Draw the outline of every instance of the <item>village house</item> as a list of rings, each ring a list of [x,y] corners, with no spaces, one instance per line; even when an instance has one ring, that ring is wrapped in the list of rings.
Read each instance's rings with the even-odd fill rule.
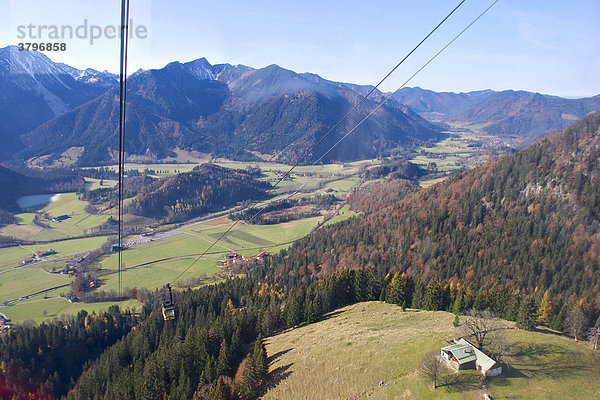
[[[463,338],[458,340],[454,340],[454,344],[441,348],[441,357],[453,368],[458,371],[468,369],[476,369],[485,376],[496,376],[502,373],[502,367],[494,360],[488,356],[465,339]]]
[[[11,320],[3,314],[0,314],[0,332],[4,332],[7,331],[12,328],[12,325],[10,323]]]

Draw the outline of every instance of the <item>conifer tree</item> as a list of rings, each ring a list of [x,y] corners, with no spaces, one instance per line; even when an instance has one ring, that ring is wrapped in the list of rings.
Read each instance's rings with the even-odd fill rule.
[[[231,371],[230,366],[230,358],[229,349],[227,343],[225,339],[223,339],[220,348],[218,357],[217,362],[216,370],[217,376],[225,375],[229,375]]]
[[[457,316],[459,316],[462,310],[462,305],[461,307],[462,299],[462,294],[460,290],[457,290],[456,297],[453,304],[452,308],[452,312]]]
[[[525,298],[521,304],[519,311],[517,322],[517,326],[518,328],[530,331],[535,329],[536,323],[536,307],[534,298],[530,295]]]
[[[416,279],[415,280],[415,287],[412,300],[412,308],[419,309],[423,307],[424,297],[424,289],[422,281],[418,278]]]

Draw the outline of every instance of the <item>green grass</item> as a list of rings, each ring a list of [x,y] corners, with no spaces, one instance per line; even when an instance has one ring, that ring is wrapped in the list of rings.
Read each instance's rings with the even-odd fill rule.
[[[98,179],[85,177],[85,182],[86,190],[90,190],[89,191],[101,188],[104,188],[113,187],[117,185],[118,181],[114,180],[104,179]],[[100,185],[101,181],[104,184]]]
[[[24,296],[53,287],[70,283],[72,278],[67,275],[51,274],[45,272],[39,269],[23,268],[0,274],[0,303],[10,300],[17,299]]]
[[[430,351],[439,351],[446,339],[458,336],[458,330],[452,326],[454,315],[445,312],[413,311],[403,312],[400,307],[378,302],[370,302],[349,306],[336,311],[328,318],[318,323],[297,328],[266,339],[273,388],[262,399],[367,399],[481,399],[484,392],[478,385],[478,372],[465,371],[458,374],[448,371],[447,376],[460,379],[460,384],[445,385],[435,390],[417,372],[421,357]],[[508,330],[509,339],[516,344],[515,369],[503,377],[490,378],[488,391],[494,399],[543,399],[598,398],[600,391],[597,372],[600,367],[600,352],[593,352],[584,344],[551,334]]]
[[[274,225],[248,225],[240,223],[201,260],[195,261],[202,252],[232,224],[230,220],[223,218],[208,223],[195,225],[182,230],[184,233],[163,239],[145,243],[123,252],[123,268],[138,267],[122,272],[123,287],[138,287],[157,288],[172,280],[192,264],[194,265],[179,278],[183,280],[205,274],[209,277],[222,271],[218,262],[223,259],[224,255],[232,250],[247,256],[252,256],[263,250],[273,253],[290,246],[285,243],[301,238],[311,231],[323,218],[315,217]],[[117,255],[113,254],[104,257],[99,263],[104,272],[117,271]],[[102,277],[101,290],[118,289],[118,274],[112,274]]]
[[[56,201],[49,203],[38,210],[40,212],[46,212],[52,217],[63,215],[70,215],[69,219],[60,222],[42,221],[46,227],[42,228],[33,224],[33,219],[36,214],[30,213],[17,214],[18,224],[9,225],[0,229],[0,235],[13,236],[20,239],[25,239],[35,241],[51,241],[85,235],[89,229],[100,225],[108,220],[109,215],[91,215],[85,209],[88,203],[79,199],[76,193],[61,193]]]
[[[438,178],[429,180],[424,180],[419,182],[419,185],[424,188],[427,188],[434,185],[447,179],[447,177],[440,177],[442,178]]]
[[[333,189],[334,191],[346,193],[353,187],[359,183],[359,177],[349,177],[351,178],[342,179],[327,183],[325,186],[327,188]]]
[[[38,298],[13,306],[1,308],[0,311],[9,317],[14,323],[21,323],[26,320],[32,320],[38,323],[58,317],[77,314],[80,310],[84,309],[90,313],[104,311],[108,309],[111,305],[118,304],[122,309],[141,310],[141,304],[136,300],[128,300],[120,302],[80,303],[71,303],[63,298],[55,298],[46,299]]]
[[[324,224],[324,226],[325,226],[339,222],[347,219],[353,217],[351,216],[357,215],[346,205],[344,205],[338,212],[338,213]]]
[[[99,248],[106,240],[106,237],[90,237],[92,238],[74,239],[54,242],[41,245],[30,245],[22,247],[15,246],[0,249],[0,271],[10,268],[21,266],[23,259],[31,257],[32,253],[47,250],[50,248],[58,253],[44,258],[45,260],[59,257],[63,257],[89,249]],[[44,266],[45,263],[35,265],[37,267]],[[3,291],[0,287],[0,293]]]

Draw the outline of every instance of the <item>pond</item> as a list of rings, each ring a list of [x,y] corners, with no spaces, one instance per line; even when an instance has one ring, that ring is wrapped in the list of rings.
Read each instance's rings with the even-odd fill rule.
[[[18,206],[22,209],[25,209],[31,207],[38,206],[42,206],[55,201],[59,198],[60,194],[41,194],[37,195],[32,195],[24,196],[20,197],[17,201]]]

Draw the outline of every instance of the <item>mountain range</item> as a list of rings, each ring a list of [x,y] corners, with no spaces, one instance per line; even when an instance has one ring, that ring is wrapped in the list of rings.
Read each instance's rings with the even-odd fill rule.
[[[360,98],[360,94],[342,84],[325,80],[313,74],[299,74],[274,65],[259,69],[226,64],[212,65],[204,58],[186,63],[173,62],[161,69],[137,72],[128,81],[126,150],[129,155],[137,155],[153,160],[173,155],[175,149],[191,150],[239,159],[257,159],[257,154],[278,155],[281,160],[293,161],[328,131]],[[116,131],[118,115],[118,89],[113,87],[84,104],[74,108],[22,135],[21,140],[24,147],[18,155],[23,159],[61,153],[71,148],[84,148],[78,159],[80,166],[114,162],[117,140]],[[327,160],[343,160],[375,157],[401,146],[409,148],[442,137],[437,128],[396,101],[390,102],[358,129],[353,136],[328,154]],[[350,118],[314,152],[316,157],[371,110],[382,97],[366,100],[358,111]]]
[[[7,158],[19,147],[19,136],[35,128],[43,123],[95,98],[112,86],[118,83],[116,76],[106,72],[99,72],[91,69],[80,70],[64,64],[52,62],[44,53],[19,51],[17,47],[11,46],[0,49],[0,139],[4,145],[0,149],[0,157]]]
[[[508,137],[513,137],[528,143],[528,139],[534,138],[551,130],[555,131],[564,129],[590,113],[600,109],[600,95],[588,98],[570,99],[530,92],[509,90],[501,91],[484,90],[464,93],[436,92],[416,87],[414,88],[404,88],[394,93],[392,97],[427,119],[481,125],[484,132],[494,135]]]
[[[257,69],[241,65],[210,64],[204,57],[187,63],[173,62],[161,69],[141,70],[130,76],[128,83],[127,123],[125,149],[128,155],[138,160],[157,161],[176,154],[177,150],[195,151],[240,160],[269,159],[279,161],[294,162],[326,133],[372,87],[331,81],[310,73],[298,73],[273,65]],[[67,154],[78,165],[85,166],[114,163],[117,149],[118,103],[117,77],[107,72],[77,69],[61,63],[55,63],[40,52],[19,52],[15,46],[0,49],[0,138],[4,144],[0,153],[0,160],[25,162],[35,160],[37,165],[49,165],[62,154]],[[324,158],[324,162],[354,160],[407,152],[418,146],[444,138],[439,122],[457,122],[467,125],[477,124],[490,134],[515,138],[529,144],[547,131],[562,129],[600,107],[600,96],[584,99],[567,99],[527,92],[486,90],[464,93],[439,93],[419,88],[404,88],[393,94],[392,99]],[[376,90],[346,121],[312,153],[308,160],[317,158],[379,103],[385,94]]]

